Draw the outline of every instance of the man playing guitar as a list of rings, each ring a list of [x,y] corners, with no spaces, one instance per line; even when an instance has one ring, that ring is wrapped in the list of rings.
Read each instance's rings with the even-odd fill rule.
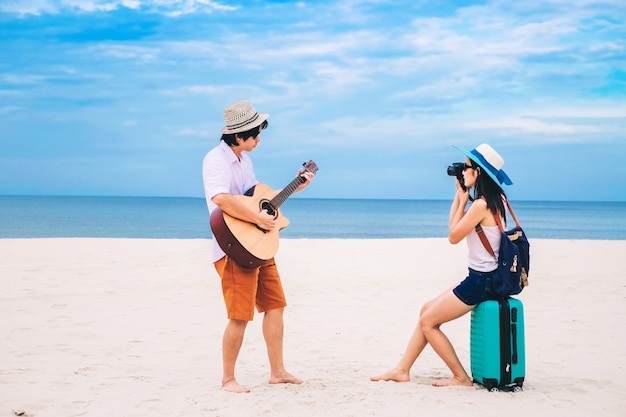
[[[270,365],[269,384],[286,383],[301,384],[301,380],[286,371],[283,360],[283,311],[287,304],[274,258],[263,260],[260,266],[252,268],[238,263],[225,254],[214,235],[213,244],[213,262],[222,282],[222,289],[228,316],[228,322],[224,333],[222,346],[223,368],[222,389],[233,392],[249,392],[248,388],[238,383],[235,377],[235,366],[248,322],[253,320],[255,305],[259,313],[264,313],[262,326]],[[217,209],[231,217],[257,226],[259,230],[271,232],[278,226],[276,216],[264,210],[254,210],[242,203],[240,197],[259,183],[255,176],[252,161],[247,153],[253,151],[260,141],[260,132],[267,127],[269,114],[258,114],[248,101],[242,100],[228,106],[223,113],[226,126],[222,130],[221,143],[207,153],[203,161],[203,175],[205,194],[209,211],[213,213]],[[294,192],[298,192],[307,187],[315,174],[306,170],[301,170],[298,174],[302,179]]]

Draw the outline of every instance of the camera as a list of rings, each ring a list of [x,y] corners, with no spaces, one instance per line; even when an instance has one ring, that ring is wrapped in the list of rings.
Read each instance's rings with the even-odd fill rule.
[[[447,175],[450,176],[455,176],[458,180],[461,186],[464,191],[468,191],[464,183],[463,170],[464,172],[465,167],[465,163],[456,162],[451,165],[447,167]]]

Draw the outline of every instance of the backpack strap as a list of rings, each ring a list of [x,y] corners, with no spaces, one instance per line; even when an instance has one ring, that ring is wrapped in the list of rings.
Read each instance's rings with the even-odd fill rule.
[[[517,228],[521,228],[521,227],[510,204],[508,200],[509,199],[507,199],[503,197],[503,201],[506,203],[508,210],[512,217],[515,222]],[[499,219],[495,219],[499,222],[500,224]]]
[[[495,258],[495,254],[492,247],[488,241],[488,240],[480,224],[478,224],[475,228],[476,231],[484,247],[489,254]]]
[[[478,224],[475,229],[482,243],[486,250],[491,256],[496,257],[492,247],[489,242],[480,224]],[[516,217],[510,204],[506,198],[502,197],[503,202],[505,203],[511,215],[515,222],[517,228],[521,227]],[[502,233],[504,233],[504,228],[500,216],[496,215],[495,219]]]

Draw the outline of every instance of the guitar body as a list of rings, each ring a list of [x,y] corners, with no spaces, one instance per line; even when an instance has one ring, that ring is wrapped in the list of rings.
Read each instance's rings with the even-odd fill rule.
[[[258,267],[265,261],[272,258],[277,253],[279,245],[279,231],[283,229],[289,225],[289,220],[281,214],[278,208],[270,206],[269,214],[273,214],[278,226],[272,231],[261,230],[257,225],[237,219],[224,212],[218,208],[213,211],[210,218],[210,225],[215,238],[222,249],[229,257],[242,266],[252,268]],[[254,188],[251,196],[240,195],[236,196],[243,204],[251,210],[259,212],[265,209],[270,202],[278,193],[264,184],[257,184]]]

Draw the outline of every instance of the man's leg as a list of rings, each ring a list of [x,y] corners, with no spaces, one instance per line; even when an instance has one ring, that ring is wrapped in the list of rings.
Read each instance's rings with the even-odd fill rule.
[[[287,383],[302,384],[301,380],[287,372],[284,366],[283,355],[283,342],[284,326],[283,319],[284,307],[287,305],[280,277],[273,258],[259,268],[259,282],[256,301],[259,312],[264,312],[263,323],[263,333],[267,348],[270,365],[270,384]]]
[[[248,388],[239,384],[235,378],[235,365],[241,348],[246,327],[248,322],[247,321],[230,319],[227,325],[223,337],[222,353],[223,355],[223,371],[222,388],[231,392],[250,392]]]
[[[271,384],[286,383],[301,384],[303,381],[287,372],[284,366],[283,353],[283,339],[284,331],[283,316],[284,308],[276,308],[265,312],[263,320],[263,332],[267,348],[271,371],[269,383]]]
[[[249,392],[248,388],[238,383],[235,378],[235,366],[242,344],[248,321],[252,320],[254,316],[254,303],[256,288],[256,271],[251,269],[243,269],[226,256],[213,264],[222,279],[222,290],[229,320],[224,332],[222,345],[223,367],[222,389],[233,392]]]

